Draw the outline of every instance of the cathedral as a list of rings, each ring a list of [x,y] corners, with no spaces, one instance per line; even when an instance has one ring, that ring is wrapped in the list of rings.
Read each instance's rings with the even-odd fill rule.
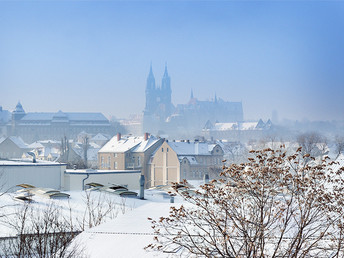
[[[214,99],[210,101],[200,101],[194,97],[192,90],[191,91],[190,100],[185,104],[179,104],[175,107],[172,103],[171,98],[171,80],[167,70],[167,65],[165,69],[160,86],[156,85],[153,71],[151,66],[147,80],[145,93],[146,95],[146,103],[143,115],[143,131],[145,132],[172,137],[191,137],[200,133],[202,129],[208,121],[213,123],[218,122],[239,122],[243,121],[243,110],[241,102],[233,102],[225,101],[215,95]]]

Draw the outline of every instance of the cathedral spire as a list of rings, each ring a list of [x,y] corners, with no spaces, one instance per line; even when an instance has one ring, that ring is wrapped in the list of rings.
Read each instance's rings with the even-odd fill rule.
[[[193,89],[191,88],[190,100],[191,99],[195,98],[194,97],[193,93]]]
[[[217,103],[217,96],[215,91],[215,95],[214,102]]]
[[[168,77],[167,64],[167,62],[165,62],[165,69],[163,77],[164,75],[164,77]]]
[[[146,88],[147,90],[151,89],[155,89],[155,80],[154,75],[152,69],[152,62],[150,65],[150,69],[149,74],[147,80]]]

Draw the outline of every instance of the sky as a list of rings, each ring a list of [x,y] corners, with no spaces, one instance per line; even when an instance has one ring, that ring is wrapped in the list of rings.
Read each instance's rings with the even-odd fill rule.
[[[344,1],[122,1],[44,1],[0,1],[0,105],[5,109],[12,111],[17,103],[21,102],[26,112],[101,112],[108,117],[126,118],[131,114],[141,114],[145,105],[145,85],[151,63],[156,81],[160,85],[166,63],[171,77],[172,101],[174,105],[187,103],[192,89],[195,97],[201,100],[212,100],[215,94],[226,101],[242,101],[246,120],[269,119],[274,109],[280,119],[343,120],[344,100]]]

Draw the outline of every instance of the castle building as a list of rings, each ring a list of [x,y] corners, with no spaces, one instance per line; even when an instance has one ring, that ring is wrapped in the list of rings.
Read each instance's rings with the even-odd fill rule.
[[[174,107],[171,100],[171,80],[167,70],[167,66],[165,66],[165,71],[162,80],[161,87],[155,85],[155,79],[151,66],[147,80],[146,87],[146,103],[143,118],[143,132],[150,132],[154,134],[177,138],[194,136],[201,133],[201,131],[208,120],[214,123],[219,121],[224,123],[229,122],[238,122],[243,121],[243,108],[241,102],[229,102],[217,97],[216,94],[214,99],[209,101],[200,101],[194,97],[192,90],[189,102],[186,104],[180,104]]]
[[[41,112],[32,112],[26,113],[19,101],[15,109],[12,113],[12,123],[9,130],[11,135],[21,136],[23,140],[29,143],[39,140],[43,140],[47,139],[54,140],[60,140],[65,136],[69,139],[75,139],[80,132],[84,131],[91,134],[95,134],[99,133],[111,135],[112,133],[112,128],[108,119],[101,113],[88,113],[66,112],[59,111],[55,113]]]

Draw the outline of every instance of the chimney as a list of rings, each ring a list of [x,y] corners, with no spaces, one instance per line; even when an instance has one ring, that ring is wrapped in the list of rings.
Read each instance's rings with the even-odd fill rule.
[[[146,132],[144,135],[144,140],[147,141],[149,137],[150,134]]]
[[[117,133],[117,141],[120,141],[121,139],[121,133]]]

